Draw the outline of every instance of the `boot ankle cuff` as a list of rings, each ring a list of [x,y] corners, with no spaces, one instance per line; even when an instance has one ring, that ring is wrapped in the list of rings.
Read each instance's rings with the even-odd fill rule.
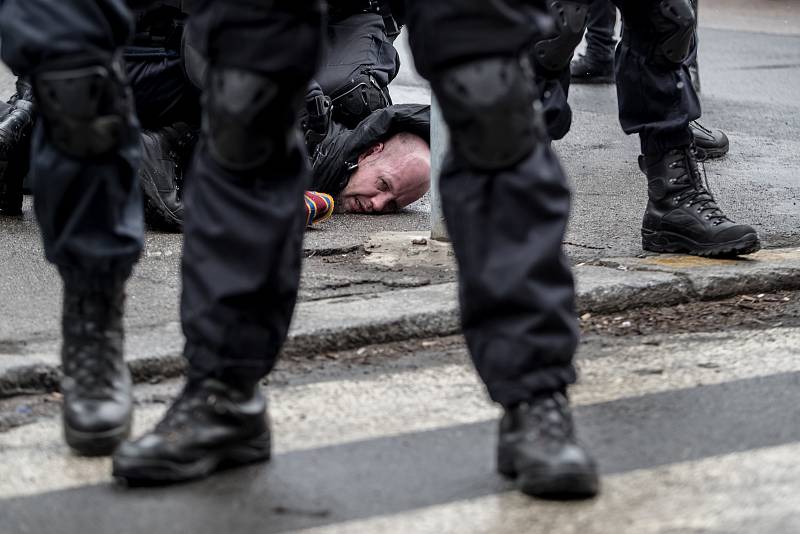
[[[117,271],[105,272],[97,272],[63,267],[59,267],[59,272],[63,281],[65,291],[84,293],[88,293],[101,292],[105,293],[119,290],[125,283],[132,272],[132,268]]]
[[[184,355],[189,365],[187,372],[188,380],[193,383],[202,381],[209,378],[218,380],[241,391],[253,391],[260,381],[269,371],[270,367],[265,364],[264,360],[236,359],[227,359],[219,356],[216,352],[201,346],[187,343],[184,349]]]
[[[687,127],[685,132],[680,131],[669,134],[654,135],[641,137],[641,149],[648,161],[657,161],[663,158],[666,153],[674,149],[687,148],[691,147],[693,140],[691,132]]]

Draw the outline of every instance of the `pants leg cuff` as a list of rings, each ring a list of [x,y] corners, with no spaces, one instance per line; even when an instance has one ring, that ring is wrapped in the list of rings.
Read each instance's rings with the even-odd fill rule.
[[[215,378],[227,383],[240,384],[257,384],[271,369],[272,365],[263,358],[235,358],[223,356],[208,348],[187,344],[184,351],[189,367],[187,374],[189,381],[197,381],[207,378]]]
[[[509,379],[497,381],[487,384],[490,395],[493,400],[508,409],[522,402],[529,401],[535,397],[547,394],[566,391],[567,387],[575,382],[577,378],[575,368],[571,365],[566,366],[547,367],[522,376],[518,379]]]
[[[83,292],[104,292],[117,288],[125,283],[130,276],[132,270],[132,266],[105,271],[96,271],[60,266],[58,269],[64,284],[65,288],[72,290]]]

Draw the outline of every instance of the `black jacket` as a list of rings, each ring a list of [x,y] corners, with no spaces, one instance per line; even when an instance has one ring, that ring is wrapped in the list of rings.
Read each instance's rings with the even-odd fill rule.
[[[430,106],[419,104],[405,104],[391,106],[374,112],[352,130],[332,121],[329,133],[316,148],[311,157],[313,172],[313,189],[336,196],[344,189],[357,166],[359,156],[372,146],[389,138],[397,133],[406,132],[416,134],[430,143]]]

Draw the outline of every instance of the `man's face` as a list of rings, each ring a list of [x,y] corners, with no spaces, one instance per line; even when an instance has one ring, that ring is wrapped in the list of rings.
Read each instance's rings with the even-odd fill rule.
[[[337,205],[341,211],[352,213],[369,213],[374,214],[395,212],[421,198],[430,187],[430,170],[429,155],[412,153],[397,155],[384,154],[383,147],[380,143],[360,158],[359,166],[351,177],[347,185],[338,198]]]

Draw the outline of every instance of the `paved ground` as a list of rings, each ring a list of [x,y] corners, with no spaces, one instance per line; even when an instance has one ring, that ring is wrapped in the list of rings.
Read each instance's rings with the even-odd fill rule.
[[[758,2],[770,6],[769,10],[754,5],[747,11],[740,1],[732,12],[720,2],[709,2],[707,19],[716,26],[700,31],[706,123],[725,128],[732,140],[732,154],[726,159],[706,164],[709,183],[731,217],[755,224],[769,247],[796,244],[800,231],[800,186],[795,174],[800,166],[800,102],[794,92],[800,81],[800,25],[796,25],[798,9],[790,9],[788,2]],[[574,215],[567,240],[567,251],[575,263],[602,257],[640,254],[638,229],[645,200],[644,178],[636,169],[637,141],[622,134],[617,126],[615,95],[612,87],[575,87],[571,97],[575,112],[575,128],[557,147],[575,187]],[[59,282],[54,270],[41,259],[41,249],[30,205],[22,219],[0,219],[0,317],[0,340],[33,340],[49,336],[57,330],[58,290]],[[314,258],[306,262],[302,299],[313,298],[320,290],[349,292],[353,286],[381,285],[384,278],[403,278],[402,273],[376,275],[361,273],[331,277],[324,254],[342,253],[361,246],[369,235],[382,230],[417,230],[429,228],[427,200],[423,200],[402,214],[381,217],[339,216],[307,234],[306,249]],[[141,328],[173,321],[177,318],[178,278],[181,237],[153,232],[148,234],[146,251],[130,286],[128,323]],[[397,102],[429,100],[428,90],[410,70],[410,62],[403,47],[406,67],[393,90]],[[782,34],[747,31],[726,20],[744,13],[772,20]],[[11,77],[0,72],[0,96],[10,93]]]
[[[559,504],[539,502],[518,495],[492,469],[497,409],[488,403],[458,338],[439,338],[283,362],[268,385],[276,444],[272,465],[238,470],[207,481],[170,489],[125,491],[109,482],[109,461],[74,458],[61,442],[54,399],[14,399],[16,412],[39,411],[33,422],[0,433],[0,512],[4,533],[157,532],[301,532],[330,533],[419,532],[500,533],[537,532],[607,534],[788,534],[800,531],[800,412],[796,411],[800,369],[800,328],[775,325],[778,318],[766,319],[753,330],[747,312],[724,328],[691,328],[691,321],[671,319],[660,334],[623,336],[588,335],[578,357],[582,383],[573,391],[581,437],[595,450],[604,474],[602,497],[587,503]],[[137,433],[154,423],[179,385],[171,382],[137,389]],[[676,334],[671,326],[689,325],[687,333]],[[620,323],[610,315],[595,322]],[[663,317],[691,310],[661,311]],[[795,305],[800,295],[788,294]]]
[[[586,504],[541,503],[516,495],[493,471],[491,455],[497,410],[486,401],[458,339],[429,339],[334,354],[287,358],[269,384],[276,439],[276,458],[271,466],[232,472],[203,483],[166,490],[126,492],[108,483],[108,462],[71,457],[58,436],[58,394],[0,401],[0,534],[52,532],[288,532],[506,532],[702,534],[800,533],[800,473],[796,460],[800,438],[797,397],[800,380],[798,294],[741,297],[726,303],[583,317],[588,335],[581,348],[582,384],[574,390],[580,433],[596,452],[605,475],[603,497]],[[800,6],[793,0],[703,0],[701,43],[705,122],[726,129],[733,143],[730,157],[706,165],[709,182],[732,217],[755,224],[769,247],[799,245],[800,102],[795,93],[800,81]],[[575,128],[557,148],[577,191],[567,249],[579,271],[597,268],[589,263],[627,256],[632,258],[611,264],[616,278],[634,278],[632,271],[697,268],[707,277],[693,288],[713,297],[725,269],[741,269],[741,280],[752,285],[764,279],[758,262],[701,264],[674,257],[639,260],[638,226],[645,198],[642,176],[636,169],[637,142],[619,133],[613,87],[575,87],[570,98],[575,110]],[[454,276],[450,257],[423,272],[399,261],[370,261],[362,247],[379,230],[425,230],[430,205],[424,200],[403,213],[386,217],[341,216],[307,233],[302,299],[311,310],[319,300],[361,293],[392,295],[401,302],[408,287],[446,293]],[[59,281],[43,259],[30,205],[21,219],[0,219],[0,354],[3,364],[43,347],[54,358],[58,331]],[[149,232],[145,254],[130,284],[127,320],[136,355],[180,350],[177,322],[181,236]],[[171,382],[138,386],[137,432],[154,423],[179,385]],[[392,90],[397,102],[429,100],[427,87],[406,68]],[[796,267],[772,272],[773,276],[800,282]],[[11,92],[11,78],[0,70],[0,97]],[[672,293],[688,290],[680,273]],[[301,330],[320,326],[314,321],[301,321]],[[441,319],[450,319],[454,301],[445,308]],[[610,283],[593,287],[602,296]]]

